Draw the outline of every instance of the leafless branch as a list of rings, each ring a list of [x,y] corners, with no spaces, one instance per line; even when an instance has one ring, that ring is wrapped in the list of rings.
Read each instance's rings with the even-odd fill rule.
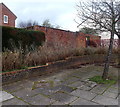
[[[108,1],[110,0],[106,1],[104,0],[100,0],[97,2],[93,2],[89,3],[79,2],[76,7],[77,7],[77,9],[78,15],[77,13],[78,18],[82,21],[80,22],[75,21],[78,25],[77,27],[81,26],[83,24],[88,23],[86,24],[90,23],[90,27],[91,26],[97,27],[95,28],[98,29],[106,31],[110,31],[111,33],[112,29],[113,23],[114,20],[116,34],[117,34],[120,39],[119,31],[118,33],[119,30],[117,30],[118,28],[118,26],[120,26],[120,24],[119,25],[118,23],[120,19],[120,2],[115,0],[114,1],[112,0]]]

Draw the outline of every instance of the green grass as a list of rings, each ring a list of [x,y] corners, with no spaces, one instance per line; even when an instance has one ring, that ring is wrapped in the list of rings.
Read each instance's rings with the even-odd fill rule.
[[[101,76],[95,76],[91,78],[88,79],[91,81],[95,82],[99,84],[115,84],[116,82],[117,81],[112,79],[111,81],[111,79],[105,80],[103,80]]]

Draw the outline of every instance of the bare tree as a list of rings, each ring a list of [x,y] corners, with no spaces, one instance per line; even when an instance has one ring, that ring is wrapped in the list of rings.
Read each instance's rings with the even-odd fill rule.
[[[110,32],[110,43],[107,55],[106,57],[104,69],[102,77],[103,79],[107,79],[108,77],[109,65],[111,57],[113,45],[114,35],[116,34],[120,39],[120,33],[118,27],[119,29],[120,13],[120,1],[114,0],[97,0],[96,2],[92,1],[90,3],[80,2],[79,3],[77,6],[78,16],[79,20],[80,18],[82,22],[80,23],[76,22],[78,23],[78,27],[82,24],[87,23],[85,22],[89,23],[89,25],[100,31]]]
[[[42,24],[42,26],[47,27],[59,29],[61,27],[58,25],[53,25],[51,24],[49,19],[45,19]]]
[[[118,13],[118,19],[116,23],[117,23],[117,28],[115,29],[115,33],[118,36],[119,39],[119,42],[120,42],[120,1],[116,7],[116,9]],[[119,44],[120,44],[120,43]]]
[[[52,29],[53,25],[52,26],[49,19],[45,19],[47,20],[44,20],[42,26],[47,27],[51,27]]]
[[[38,22],[30,20],[26,22],[23,22],[23,21],[19,23],[18,27],[23,28],[30,27],[31,26],[38,25]]]
[[[85,34],[98,35],[98,31],[95,29],[87,27],[84,27],[82,28],[78,31],[85,33]]]

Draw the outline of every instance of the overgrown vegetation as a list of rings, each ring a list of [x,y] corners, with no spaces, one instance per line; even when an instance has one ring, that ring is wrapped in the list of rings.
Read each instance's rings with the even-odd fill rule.
[[[29,31],[23,29],[9,28],[9,33],[7,34],[4,30],[3,39],[3,44],[4,50],[2,53],[2,72],[7,72],[18,69],[25,69],[29,67],[34,66],[44,65],[47,63],[59,60],[63,60],[67,58],[67,57],[78,56],[88,55],[101,54],[106,54],[107,50],[106,48],[100,47],[95,48],[93,47],[81,48],[73,46],[68,40],[67,44],[62,41],[59,41],[59,37],[58,39],[56,35],[52,40],[55,41],[50,45],[47,40],[41,47],[40,45],[45,38],[43,37],[41,41],[41,35],[32,35],[35,33],[36,34],[36,32],[32,31],[29,32]],[[13,39],[14,40],[10,41],[10,44],[8,44],[8,40],[10,39],[11,36]],[[113,52],[118,54],[118,50],[116,48]],[[18,38],[21,38],[22,42],[21,41],[20,43]],[[34,45],[33,41],[34,41],[36,45]],[[6,26],[3,30],[5,29],[6,31]],[[41,32],[37,32],[37,34],[38,34]],[[25,35],[26,33],[27,31],[27,35]],[[31,35],[30,36],[30,37],[27,36]],[[36,37],[34,38],[33,36],[34,36]],[[37,42],[40,41],[40,43]],[[45,35],[42,33],[40,34],[42,34]],[[14,33],[14,37],[13,35]],[[28,37],[28,41],[27,39]],[[32,42],[31,40],[32,38]],[[23,37],[20,37],[21,36]]]
[[[36,45],[33,47],[36,47],[42,45],[43,42],[45,42],[45,35],[44,33],[39,31],[35,31],[23,29],[14,28],[10,27],[4,27],[3,25],[2,30],[2,51],[5,51],[5,49],[13,51],[20,48],[25,50],[26,49],[30,49],[34,46],[32,45]]]
[[[40,48],[36,48],[34,47],[32,51],[30,51],[19,49],[15,51],[11,52],[13,51],[7,51],[2,53],[2,70],[3,72],[16,69],[26,68],[26,67],[42,65],[47,63],[55,61],[60,60],[66,59],[67,57],[78,56],[88,55],[101,54],[106,54],[106,48],[95,48],[91,47],[85,48],[74,48],[68,44],[69,45],[63,46],[65,45],[60,43],[56,42],[58,43],[54,43],[54,47],[49,47],[46,42],[43,46],[38,47]],[[100,50],[102,51],[99,51]]]
[[[107,80],[103,79],[102,78],[101,76],[95,76],[91,78],[88,79],[91,81],[95,82],[99,84],[111,84],[111,85],[116,83],[116,80],[106,79]]]

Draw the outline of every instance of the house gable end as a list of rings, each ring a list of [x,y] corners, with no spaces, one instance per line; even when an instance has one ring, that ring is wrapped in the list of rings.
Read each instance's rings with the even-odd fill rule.
[[[0,21],[0,26],[4,26],[15,27],[15,21],[17,17],[4,3],[0,3],[0,18],[1,16]]]
[[[16,20],[17,16],[7,7],[4,3],[0,3],[1,6],[2,4],[2,9],[5,8],[9,11],[11,15],[13,15]]]

